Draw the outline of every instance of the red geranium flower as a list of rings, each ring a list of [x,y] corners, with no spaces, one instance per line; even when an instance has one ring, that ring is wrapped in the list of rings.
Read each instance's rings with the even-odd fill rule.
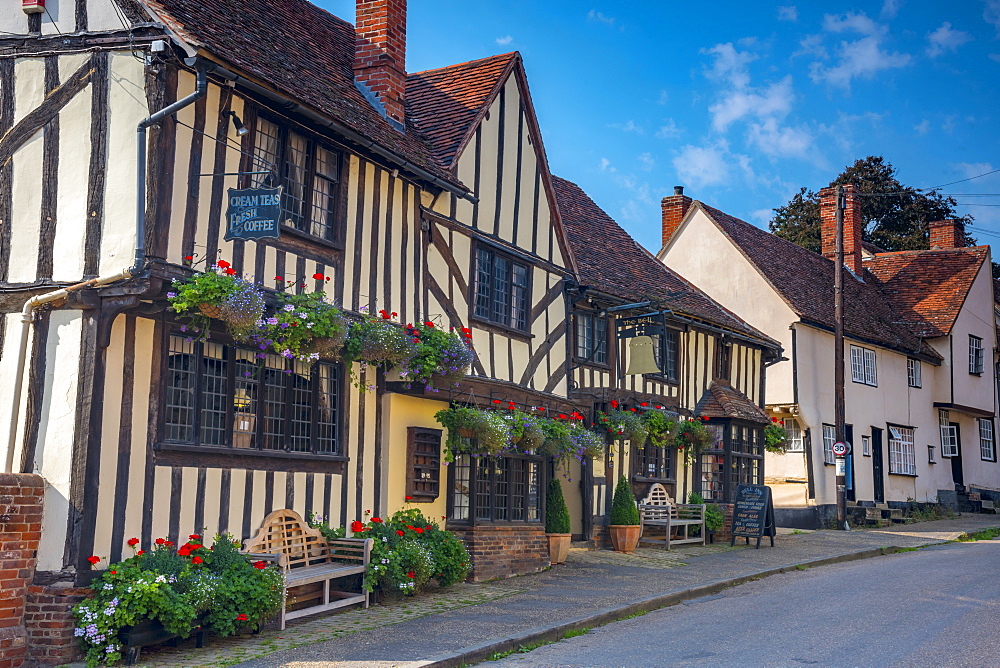
[[[776,423],[778,422],[778,418],[776,417],[772,417],[772,423]]]
[[[648,406],[648,402],[641,402],[640,406],[644,407]]]
[[[414,571],[410,571],[408,572],[407,573],[407,577],[414,579],[416,574],[415,573]]]
[[[198,534],[191,534],[190,536],[189,534],[189,539],[194,540],[198,540],[202,537]]]
[[[392,312],[391,315],[393,317],[398,317],[398,313],[396,312]]]
[[[400,530],[396,530],[396,534],[399,536],[403,536],[404,535],[404,531]]]
[[[282,281],[285,279],[281,276],[276,276],[275,275],[274,280],[278,281]]]
[[[117,574],[117,571],[115,570],[110,570],[109,573],[112,574]]]
[[[141,541],[137,538],[133,537],[127,541],[127,544],[131,547],[135,547]]]
[[[382,523],[383,521],[381,518],[377,517],[373,517],[371,521],[375,523]]]
[[[322,280],[326,278],[324,274],[320,273],[314,273],[312,277],[317,280]]]
[[[195,564],[199,564],[203,563],[203,559],[198,556],[196,556],[192,558],[192,563]]]
[[[266,562],[262,561],[257,561],[253,563],[254,567],[260,570],[262,570],[266,568]]]
[[[188,261],[193,260],[193,256],[185,256],[183,259]]]
[[[247,615],[243,613],[242,613],[238,615],[237,614],[236,621],[248,621],[248,618],[249,619]]]
[[[136,554],[141,556],[141,555],[145,554],[145,551],[143,550],[138,550]]]
[[[224,260],[220,260],[217,262],[217,266],[221,268],[230,268],[231,264],[228,262]]]
[[[425,530],[431,530],[434,528],[430,525],[427,525],[425,528]]]
[[[498,404],[502,402],[498,399],[494,399],[493,402],[494,404]]]
[[[425,320],[424,325],[430,328],[432,328],[434,327],[434,323],[430,321],[426,321]]]
[[[188,545],[184,545],[178,550],[178,554],[181,556],[189,556],[191,551],[191,549]]]
[[[418,534],[422,534],[424,530],[422,528],[416,527],[412,529]]]
[[[412,500],[412,496],[407,496],[406,495],[405,500],[408,501]]]
[[[364,530],[364,526],[362,522],[356,520],[352,522],[351,527],[352,532],[356,533],[360,533]]]
[[[231,276],[236,274],[237,273],[235,269],[231,268],[226,268],[225,271],[226,274]]]
[[[90,564],[95,565],[102,559],[100,557],[91,555],[87,559]]]
[[[611,404],[612,408],[616,408],[619,406],[619,402],[615,401],[617,400],[613,400],[609,403]]]
[[[167,541],[163,538],[158,538],[154,541],[156,545],[164,545]]]

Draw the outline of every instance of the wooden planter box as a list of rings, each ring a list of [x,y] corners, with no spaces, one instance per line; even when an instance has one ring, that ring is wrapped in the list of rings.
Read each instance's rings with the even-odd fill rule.
[[[118,635],[119,639],[123,646],[126,665],[132,666],[139,662],[141,648],[166,642],[176,643],[179,637],[165,629],[159,620],[146,620],[133,626],[122,627]],[[196,646],[200,648],[204,647],[206,630],[197,630],[194,634],[196,638]]]

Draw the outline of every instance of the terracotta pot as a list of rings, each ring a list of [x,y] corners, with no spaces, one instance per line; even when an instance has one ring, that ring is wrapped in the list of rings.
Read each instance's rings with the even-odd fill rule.
[[[618,552],[631,553],[635,550],[640,537],[641,525],[609,525],[609,532],[614,550]]]
[[[572,533],[545,533],[548,540],[548,547],[551,564],[561,564],[566,562],[571,541]]]

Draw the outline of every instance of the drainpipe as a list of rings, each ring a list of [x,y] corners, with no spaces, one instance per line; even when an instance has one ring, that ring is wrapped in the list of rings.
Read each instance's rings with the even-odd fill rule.
[[[34,318],[34,312],[38,307],[65,298],[71,293],[87,288],[98,287],[138,276],[144,271],[146,262],[145,237],[146,183],[147,149],[146,129],[203,97],[207,91],[207,75],[204,68],[198,67],[195,92],[142,120],[137,127],[137,195],[135,256],[133,266],[111,275],[95,278],[31,298],[24,304],[21,314],[21,328],[13,391],[13,399],[3,472],[13,473],[13,467],[20,403],[23,387],[24,370],[27,354],[28,335]],[[185,64],[194,65],[198,59],[187,59]]]

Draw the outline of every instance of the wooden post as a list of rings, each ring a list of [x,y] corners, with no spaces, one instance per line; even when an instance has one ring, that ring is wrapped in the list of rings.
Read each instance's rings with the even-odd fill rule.
[[[844,221],[845,199],[843,185],[838,185],[836,189],[836,207],[835,211],[836,229],[835,268],[835,419],[836,437],[838,442],[846,442],[845,387],[844,333],[843,329],[844,307],[843,283],[844,277]],[[836,456],[836,492],[838,529],[848,528],[846,520],[846,461],[844,456]]]

